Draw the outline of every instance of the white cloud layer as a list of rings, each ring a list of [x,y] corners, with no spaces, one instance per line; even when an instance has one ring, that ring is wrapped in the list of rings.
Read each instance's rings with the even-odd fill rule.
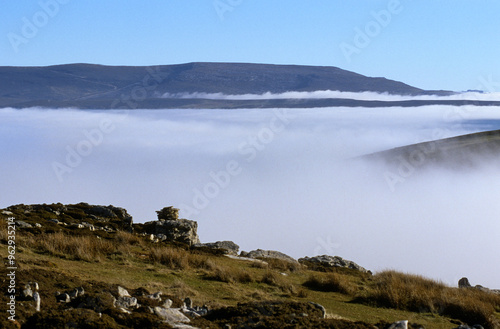
[[[278,250],[296,257],[317,254],[339,255],[375,271],[390,268],[420,274],[455,285],[459,278],[466,276],[475,284],[500,288],[498,255],[500,168],[493,166],[470,172],[455,172],[439,168],[406,177],[392,192],[383,176],[385,169],[370,164],[347,161],[352,157],[398,146],[485,130],[500,129],[500,108],[431,106],[415,108],[336,108],[314,109],[192,110],[92,111],[26,109],[22,110],[0,109],[1,182],[0,207],[23,203],[71,203],[84,202],[125,207],[134,217],[136,223],[155,219],[155,211],[169,205],[182,207],[181,215],[199,222],[201,241],[233,240],[245,250],[261,248]]]
[[[429,100],[459,100],[482,101],[500,101],[500,92],[487,93],[473,92],[464,92],[446,96],[430,95],[411,96],[372,92],[348,92],[328,90],[321,90],[317,91],[305,92],[293,91],[276,94],[268,92],[261,94],[236,94],[232,95],[220,93],[205,93],[201,92],[187,93],[166,93],[161,96],[164,98],[199,99],[226,100],[260,100],[283,99],[350,99],[364,101],[385,101],[389,102],[394,101]]]

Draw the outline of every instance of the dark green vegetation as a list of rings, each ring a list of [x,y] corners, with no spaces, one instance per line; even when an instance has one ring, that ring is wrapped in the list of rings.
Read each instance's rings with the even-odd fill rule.
[[[16,276],[17,288],[16,323],[8,322],[6,313],[0,319],[1,328],[170,328],[149,310],[162,304],[158,301],[150,299],[147,295],[161,291],[163,300],[169,297],[173,301],[172,307],[180,307],[184,298],[189,297],[195,306],[207,305],[210,311],[207,315],[191,320],[189,325],[199,328],[263,328],[375,328],[386,328],[397,320],[409,320],[410,328],[455,328],[461,323],[480,324],[487,328],[498,328],[500,319],[500,295],[473,289],[461,289],[448,287],[441,283],[414,275],[385,271],[373,275],[346,268],[309,268],[305,265],[278,260],[254,262],[228,258],[216,250],[190,248],[188,245],[152,242],[148,235],[142,234],[143,224],[133,224],[123,208],[96,206],[81,203],[76,205],[59,204],[26,206],[18,205],[0,211],[0,256],[7,262],[7,218],[12,217],[32,226],[16,229]],[[129,314],[112,305],[119,286],[125,287],[141,306]],[[38,282],[41,299],[41,312],[36,312],[33,300],[20,298],[19,289],[29,282]],[[57,302],[55,297],[58,293],[71,291],[82,286],[86,292],[67,303]],[[0,303],[5,306],[8,299],[6,269],[2,266]],[[161,211],[160,217],[177,217],[169,211]],[[309,302],[318,303],[326,308],[326,319],[320,306]]]
[[[295,91],[333,90],[355,92],[371,91],[383,93],[409,95],[424,95],[428,94],[447,95],[452,92],[440,91],[426,91],[392,80],[368,77],[334,67],[329,67],[232,63],[188,63],[188,64],[142,67],[108,66],[85,64],[74,64],[43,67],[0,67],[0,107],[12,107],[19,108],[39,106],[52,108],[71,107],[87,109],[184,108],[229,108],[296,107],[355,106],[373,107],[378,106],[415,106],[433,104],[449,104],[460,105],[467,104],[488,105],[492,102],[448,101],[404,101],[398,102],[366,101],[358,101],[350,99],[335,99],[233,100],[184,99],[160,98],[166,93],[174,94],[182,93],[262,94],[267,92],[276,93]]]

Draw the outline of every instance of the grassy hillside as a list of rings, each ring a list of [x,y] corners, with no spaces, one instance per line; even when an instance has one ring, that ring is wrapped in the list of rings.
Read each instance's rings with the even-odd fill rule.
[[[385,151],[365,156],[363,158],[369,160],[382,160],[390,166],[404,166],[416,168],[422,168],[430,166],[442,166],[459,169],[469,168],[482,165],[497,159],[500,153],[500,130],[490,131],[470,134],[427,142],[400,147]]]
[[[197,249],[179,244],[152,242],[148,235],[141,234],[143,224],[134,224],[134,234],[125,230],[119,218],[107,219],[108,229],[94,231],[71,224],[94,219],[96,227],[104,217],[94,217],[68,207],[67,212],[56,214],[50,206],[43,205],[36,208],[10,207],[0,215],[0,254],[8,267],[8,219],[13,217],[34,227],[28,228],[17,227],[15,235],[16,295],[16,322],[8,321],[5,312],[0,321],[0,328],[170,328],[150,311],[161,302],[145,297],[161,290],[163,302],[167,297],[173,301],[172,307],[180,307],[188,296],[195,306],[207,306],[210,311],[207,315],[191,319],[189,325],[199,328],[374,328],[386,328],[395,321],[408,320],[411,328],[456,328],[460,323],[480,324],[486,328],[499,328],[500,318],[500,295],[473,289],[457,289],[419,276],[388,271],[372,274],[344,268],[313,267],[279,260],[256,262],[234,259],[224,256],[220,250]],[[142,306],[129,313],[114,306],[112,299],[116,298],[118,286],[124,287]],[[35,311],[35,300],[21,298],[20,291],[29,282],[38,282],[42,309]],[[56,295],[83,287],[86,292],[67,303],[57,302]],[[1,303],[5,306],[9,299],[7,269],[2,267],[2,286]],[[318,303],[326,308],[326,319],[318,307],[308,302]],[[55,218],[69,225],[56,224],[49,220]]]

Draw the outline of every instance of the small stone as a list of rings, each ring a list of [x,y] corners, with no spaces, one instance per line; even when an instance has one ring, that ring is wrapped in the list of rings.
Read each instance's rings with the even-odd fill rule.
[[[67,293],[62,293],[64,294],[58,294],[60,295],[56,296],[56,299],[58,302],[67,303],[71,302],[71,298],[70,297]]]
[[[390,329],[408,329],[408,320],[401,320],[403,321],[398,321],[392,324],[389,328]]]
[[[158,292],[154,293],[146,296],[149,298],[154,300],[158,300],[161,301],[161,298],[162,292]]]
[[[33,294],[33,298],[35,302],[35,308],[38,313],[40,311],[40,307],[41,301],[40,296],[38,292],[36,292]]]
[[[118,296],[121,297],[131,297],[128,291],[124,288],[120,286],[118,286]]]
[[[192,300],[188,297],[184,299],[184,304],[186,308],[192,308]]]
[[[168,299],[164,302],[163,307],[165,308],[169,308],[173,305],[173,301],[170,299]]]

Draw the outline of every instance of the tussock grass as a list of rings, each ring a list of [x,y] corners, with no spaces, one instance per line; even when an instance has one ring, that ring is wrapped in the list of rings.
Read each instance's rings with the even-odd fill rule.
[[[215,280],[228,283],[250,283],[255,281],[254,277],[248,272],[240,269],[230,268],[230,267],[218,265],[215,268],[209,278]]]
[[[313,290],[327,292],[338,292],[344,294],[350,295],[354,295],[358,291],[358,287],[352,282],[352,277],[332,272],[324,275],[315,274],[311,274],[307,280],[303,285],[308,288]]]
[[[385,271],[374,275],[372,286],[361,300],[368,301],[378,306],[423,313],[434,313],[455,318],[470,324],[480,324],[487,328],[495,328],[498,324],[494,318],[494,312],[500,310],[500,296],[475,289],[461,289],[448,287],[442,283],[419,276],[400,273],[393,271]]]
[[[25,237],[21,239],[21,243],[26,246],[34,249],[39,252],[46,253],[59,257],[90,262],[100,261],[102,256],[104,256],[120,252],[115,243],[111,241],[100,239],[95,236],[72,236],[59,232],[55,233],[49,234],[43,234],[31,237]]]
[[[195,269],[200,269],[213,270],[215,266],[213,262],[209,260],[208,256],[199,254],[194,254],[183,249],[167,246],[156,246],[150,249],[149,258],[154,264],[160,264],[172,269],[182,270]]]

